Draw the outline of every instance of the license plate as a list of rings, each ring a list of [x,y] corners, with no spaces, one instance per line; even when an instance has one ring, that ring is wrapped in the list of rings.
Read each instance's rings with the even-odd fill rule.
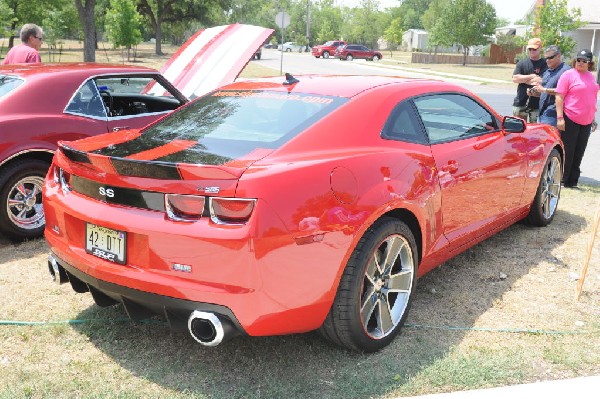
[[[126,264],[125,254],[126,256],[126,233],[124,232],[111,229],[90,223],[86,223],[86,252],[106,260],[121,264]]]

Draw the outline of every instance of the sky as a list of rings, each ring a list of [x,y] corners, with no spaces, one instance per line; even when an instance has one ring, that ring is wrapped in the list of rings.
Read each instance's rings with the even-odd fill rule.
[[[521,19],[534,2],[534,0],[486,0],[495,7],[497,16],[501,18],[505,18],[512,22]],[[344,5],[350,7],[360,5],[360,0],[336,0],[336,5]],[[399,6],[400,2],[397,0],[379,0],[379,1],[383,8]]]

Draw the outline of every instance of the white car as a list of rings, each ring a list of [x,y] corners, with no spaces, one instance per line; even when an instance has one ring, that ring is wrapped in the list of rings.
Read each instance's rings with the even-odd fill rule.
[[[302,52],[305,46],[297,44],[298,43],[292,42],[286,42],[282,44],[284,45],[279,44],[278,49],[279,51],[292,52]]]

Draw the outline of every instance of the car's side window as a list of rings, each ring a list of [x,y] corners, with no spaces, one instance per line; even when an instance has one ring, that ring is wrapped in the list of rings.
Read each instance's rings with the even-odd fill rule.
[[[414,98],[414,102],[428,135],[431,143],[444,142],[451,141],[494,131],[498,129],[496,118],[480,104],[473,99],[463,94],[443,93]]]
[[[418,116],[411,101],[407,100],[400,103],[394,108],[385,124],[381,135],[383,139],[388,139],[423,144],[427,144],[428,140],[424,132]]]
[[[101,98],[93,81],[89,80],[83,85],[79,89],[72,98],[65,110],[66,112],[100,118],[106,118],[106,112]]]

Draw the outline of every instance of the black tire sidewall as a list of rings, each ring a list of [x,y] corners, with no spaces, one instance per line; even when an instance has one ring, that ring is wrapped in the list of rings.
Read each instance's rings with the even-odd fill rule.
[[[38,228],[29,230],[20,228],[14,224],[8,217],[7,204],[8,196],[17,181],[29,176],[45,177],[50,164],[40,160],[21,160],[5,166],[0,173],[0,231],[12,240],[19,240],[35,238],[42,236],[44,231],[45,225]]]

